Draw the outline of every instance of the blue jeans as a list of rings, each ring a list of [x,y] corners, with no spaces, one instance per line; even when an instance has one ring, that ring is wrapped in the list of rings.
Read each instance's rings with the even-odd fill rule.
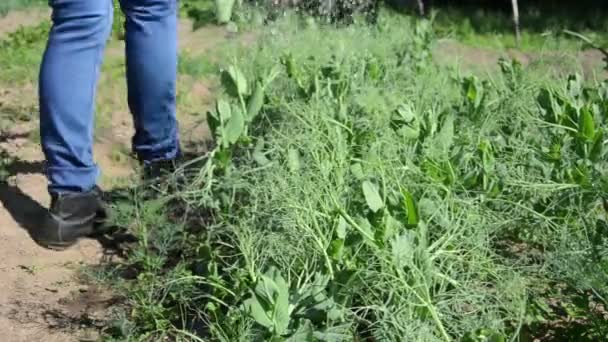
[[[113,11],[112,0],[48,0],[52,10],[52,26],[41,66],[39,83],[40,127],[42,148],[46,158],[50,193],[75,192],[84,192],[94,188],[100,172],[93,159],[93,143],[95,94],[105,46],[111,32]],[[134,119],[135,131],[132,141],[132,149],[143,163],[174,159],[179,153],[178,128],[175,109],[177,62],[177,0],[121,0],[121,6],[126,18],[126,64],[129,107]]]

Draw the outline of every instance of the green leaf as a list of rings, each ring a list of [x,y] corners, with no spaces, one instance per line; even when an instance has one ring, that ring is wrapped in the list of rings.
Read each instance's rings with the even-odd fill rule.
[[[376,243],[372,229],[372,225],[371,224],[367,218],[360,217],[356,217],[355,219],[355,223],[356,223],[360,233],[366,240],[368,242]]]
[[[552,92],[548,89],[542,88],[539,93],[537,97],[537,101],[539,105],[544,113],[545,120],[546,120],[552,123],[557,123],[558,119],[555,112],[553,108],[553,97]]]
[[[232,114],[230,103],[220,98],[217,102],[216,106],[220,121],[225,122],[231,118]]]
[[[283,57],[282,57],[281,61],[284,66],[285,66],[287,74],[289,78],[293,78],[297,76],[297,72],[296,68],[295,61],[292,54],[291,53],[287,55]]]
[[[435,150],[440,154],[444,155],[449,152],[449,150],[453,143],[454,131],[454,116],[449,113],[446,117],[440,130],[434,139],[436,147]]]
[[[368,206],[374,212],[376,212],[384,207],[384,203],[379,193],[377,186],[369,181],[364,181],[362,184],[363,193]]]
[[[461,340],[461,342],[505,342],[506,340],[504,335],[492,330],[488,329],[479,329],[475,331],[467,333]]]
[[[597,130],[595,138],[591,150],[589,154],[589,159],[595,162],[599,161],[603,157],[604,151],[604,134],[603,130]]]
[[[591,111],[588,107],[583,107],[581,111],[579,118],[579,134],[587,141],[593,141],[595,137],[595,125],[593,115]]]
[[[404,199],[404,205],[407,216],[407,224],[410,226],[415,226],[419,223],[418,212],[413,196],[406,190],[402,190],[402,194]]]
[[[267,313],[263,308],[256,296],[253,297],[244,301],[244,307],[246,312],[259,324],[269,329],[272,329],[273,323],[269,317]]]
[[[232,114],[229,120],[227,121],[225,126],[224,137],[223,137],[228,144],[233,144],[237,142],[244,130],[245,124],[243,115],[240,110],[235,110]]]
[[[477,89],[474,82],[468,82],[467,87],[466,97],[470,103],[475,103],[477,98]]]
[[[328,331],[315,331],[313,334],[315,338],[321,341],[326,342],[334,342],[351,341],[353,340],[353,336],[341,333],[334,332]]]
[[[413,126],[407,125],[402,126],[398,131],[399,134],[404,138],[408,140],[416,140],[420,136],[420,132],[419,125],[415,123]]]
[[[400,119],[407,123],[409,123],[413,121],[416,117],[412,108],[411,105],[407,104],[403,104],[397,108],[397,112],[399,116]]]
[[[231,66],[226,70],[222,71],[221,76],[221,82],[227,93],[231,96],[237,98],[244,95],[248,94],[248,88],[246,79],[240,70],[235,66]]]
[[[275,268],[271,268],[268,272],[259,276],[259,280],[254,290],[256,295],[260,297],[271,305],[275,304],[279,288],[274,279],[275,277],[274,272],[277,272]]]
[[[221,123],[219,119],[219,114],[212,111],[208,111],[206,115],[207,121],[207,123],[212,134],[215,139],[219,138],[219,133],[218,129],[221,127]]]
[[[388,213],[385,218],[385,228],[384,228],[382,240],[385,240],[392,237],[393,236],[398,232],[402,231],[404,227],[404,226],[401,222]]]
[[[334,239],[330,244],[330,245],[327,252],[330,257],[335,260],[340,260],[342,256],[344,248],[344,244],[345,240],[343,239]]]
[[[363,169],[360,163],[355,163],[351,165],[350,170],[354,177],[359,180],[363,180],[365,177]]]
[[[567,87],[570,97],[575,99],[581,96],[582,94],[583,86],[583,82],[582,77],[578,74],[574,74],[576,75],[570,75],[568,78],[568,85]]]
[[[230,66],[228,69],[228,73],[229,73],[233,81],[236,86],[237,90],[240,95],[246,95],[248,92],[248,88],[247,81],[245,77],[239,69],[235,66]]]
[[[476,76],[471,76],[464,79],[462,83],[464,90],[464,94],[468,104],[474,109],[477,110],[481,105],[483,98],[483,85]]]
[[[264,153],[264,140],[265,139],[262,138],[258,139],[252,155],[253,158],[259,166],[264,166],[271,162],[270,161],[266,156]]]
[[[282,277],[277,269],[272,269],[271,274],[278,290],[274,311],[274,316],[275,332],[280,335],[285,335],[288,331],[290,320],[289,293],[289,288],[284,278]]]
[[[260,324],[268,328],[274,333],[280,335],[285,335],[288,331],[290,321],[291,309],[289,302],[289,288],[285,280],[280,273],[275,267],[271,267],[267,272],[259,276],[253,294],[253,298],[249,299],[245,301],[245,307],[254,319]]]
[[[260,112],[263,106],[264,102],[264,88],[260,82],[256,82],[256,84],[252,96],[248,99],[247,110],[248,114],[247,119],[248,122],[252,121]]]
[[[347,233],[348,224],[345,219],[341,216],[340,215],[336,231],[336,235],[338,238],[343,239],[346,237]]]
[[[301,166],[300,161],[300,156],[299,151],[293,148],[288,149],[288,165],[289,169],[293,172],[295,172],[299,171]]]
[[[413,259],[415,244],[414,246],[415,237],[415,233],[409,230],[405,230],[402,235],[396,237],[391,243],[391,250],[394,264],[400,268],[406,267],[412,263]]]

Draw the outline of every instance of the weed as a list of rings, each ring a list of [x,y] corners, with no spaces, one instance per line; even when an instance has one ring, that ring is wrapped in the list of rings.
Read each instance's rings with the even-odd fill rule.
[[[190,52],[184,51],[180,53],[180,56],[178,66],[178,70],[180,74],[184,75],[188,75],[194,77],[203,77],[217,74],[218,68],[215,63],[210,60],[208,56],[204,55],[196,55]]]
[[[214,2],[210,0],[194,1],[181,1],[181,11],[187,15],[187,17],[191,18],[193,22],[193,30],[195,30],[202,27],[215,22],[215,6]]]

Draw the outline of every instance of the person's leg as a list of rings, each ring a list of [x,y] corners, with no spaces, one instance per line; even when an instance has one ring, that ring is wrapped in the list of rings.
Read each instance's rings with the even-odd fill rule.
[[[112,0],[48,0],[52,10],[52,26],[41,66],[39,84],[40,116],[40,128],[42,148],[46,158],[49,189],[52,196],[51,206],[34,237],[41,245],[56,249],[66,248],[74,244],[80,238],[94,233],[96,225],[107,216],[101,198],[101,194],[96,185],[98,173],[92,154],[93,147],[94,99],[104,47],[111,31],[112,15]]]
[[[50,0],[53,23],[41,66],[39,86],[41,143],[46,158],[50,192],[55,194],[62,193],[87,192],[95,186],[99,173],[93,159],[93,135],[95,92],[104,49],[112,27],[112,0]]]
[[[129,107],[132,113],[136,132],[132,141],[134,151],[142,162],[147,165],[176,159],[179,155],[180,151],[176,113],[177,44],[177,21],[178,7],[177,0],[121,0],[122,9],[125,14],[127,80]]]

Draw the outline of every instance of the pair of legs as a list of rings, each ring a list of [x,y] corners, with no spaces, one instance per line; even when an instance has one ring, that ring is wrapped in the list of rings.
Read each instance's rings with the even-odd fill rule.
[[[41,67],[39,86],[41,143],[46,158],[49,190],[52,194],[81,193],[91,191],[96,185],[99,171],[93,159],[93,145],[95,94],[105,46],[111,32],[113,17],[113,0],[48,0],[52,10],[52,27]],[[132,140],[132,148],[142,162],[148,163],[175,159],[179,153],[178,128],[175,109],[177,62],[177,0],[121,0],[121,7],[126,17],[126,64],[127,68],[128,104],[133,117],[136,132]]]

